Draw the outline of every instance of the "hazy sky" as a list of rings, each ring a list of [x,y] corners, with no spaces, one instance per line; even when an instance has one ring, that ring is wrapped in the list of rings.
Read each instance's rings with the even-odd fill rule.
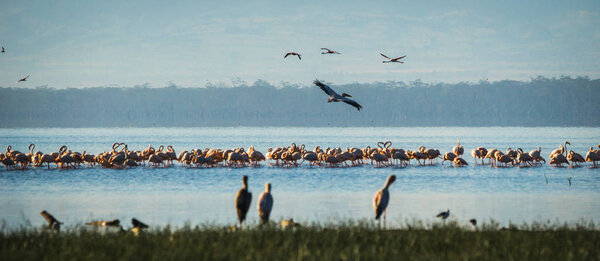
[[[16,86],[31,87],[46,85],[59,88],[117,85],[130,86],[147,83],[155,87],[164,86],[171,82],[185,87],[203,86],[209,81],[229,84],[241,80],[251,83],[261,78],[277,85],[281,81],[308,85],[316,78],[336,83],[366,82],[395,80],[402,81],[448,82],[509,79],[524,80],[540,75],[551,77],[562,75],[600,77],[600,1],[479,1],[452,3],[445,1],[428,1],[424,3],[393,1],[370,3],[351,1],[262,1],[250,3],[245,1],[2,1],[0,12],[0,44],[8,51],[0,56],[0,87]],[[379,52],[392,56],[406,55],[405,64],[383,64]],[[342,55],[320,55],[321,46],[338,50]],[[287,51],[297,51],[303,55],[301,61],[294,57],[282,58]],[[27,82],[15,84],[16,79],[32,74]]]

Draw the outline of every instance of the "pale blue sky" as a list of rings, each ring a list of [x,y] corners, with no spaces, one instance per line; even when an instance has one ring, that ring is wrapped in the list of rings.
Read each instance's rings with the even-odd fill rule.
[[[240,1],[2,1],[0,12],[0,43],[8,51],[0,56],[0,87],[18,86],[31,87],[46,85],[53,87],[130,86],[147,83],[156,87],[165,86],[170,82],[187,87],[200,87],[209,82],[230,84],[238,79],[251,83],[260,78],[274,84],[285,82],[309,85],[315,77],[337,84],[354,82],[401,81],[449,82],[510,79],[525,80],[541,75],[551,77],[562,75],[600,77],[600,1],[462,1],[456,4],[445,1],[428,1],[421,3],[398,1],[379,1],[372,3],[353,1],[261,1],[251,3]],[[391,56],[407,55],[404,64],[382,64],[379,51]],[[319,47],[328,47],[343,53],[337,56],[320,55]],[[302,53],[302,62],[294,57],[283,60],[283,56],[288,50]],[[31,73],[28,82],[15,84],[16,80]]]

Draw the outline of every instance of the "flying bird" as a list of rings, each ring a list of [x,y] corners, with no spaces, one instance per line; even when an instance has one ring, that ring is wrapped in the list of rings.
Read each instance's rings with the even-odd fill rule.
[[[322,52],[322,54],[342,54],[338,52],[327,48],[321,48]]]
[[[448,208],[447,210],[439,213],[436,217],[441,218],[444,220],[448,218],[450,214],[450,212]]]
[[[27,81],[27,79],[30,75],[27,76],[21,79],[16,82],[17,83],[25,81]]]
[[[293,52],[288,52],[284,57],[284,58],[288,58],[286,57],[290,55],[294,55],[297,56],[301,61],[301,55],[299,53]]]
[[[393,62],[402,63],[404,62],[399,60],[402,59],[407,56],[405,55],[400,57],[392,58],[389,57],[381,53],[380,52],[381,56],[382,56],[388,59],[388,61],[382,61],[382,63],[389,63]]]
[[[341,95],[338,94],[329,87],[318,80],[314,80],[314,84],[318,86],[328,95],[330,95],[328,102],[339,102],[341,101],[353,106],[359,110],[359,112],[362,108],[362,106],[355,101],[351,99],[345,98],[348,97],[353,97],[348,94],[344,93]]]

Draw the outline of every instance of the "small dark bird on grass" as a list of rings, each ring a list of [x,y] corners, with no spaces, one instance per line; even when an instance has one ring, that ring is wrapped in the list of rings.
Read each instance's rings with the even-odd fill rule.
[[[299,53],[293,52],[289,52],[283,57],[286,58],[288,57],[286,56],[293,55],[294,55],[298,57],[300,61],[301,59],[301,55]]]
[[[135,218],[132,218],[131,222],[134,229],[135,228],[144,229],[149,227],[149,226]]]
[[[470,219],[469,221],[473,226],[477,226],[477,220],[473,218],[474,219]]]
[[[441,218],[444,220],[448,218],[450,214],[450,212],[448,208],[447,210],[439,213],[436,217]]]
[[[40,214],[48,223],[47,229],[51,229],[58,232],[60,229],[60,225],[63,224],[63,223],[59,221],[53,216],[45,210],[40,213]]]
[[[135,218],[132,218],[131,222],[133,227],[131,230],[132,233],[136,236],[138,236],[140,232],[142,232],[144,228],[145,230],[149,226]]]

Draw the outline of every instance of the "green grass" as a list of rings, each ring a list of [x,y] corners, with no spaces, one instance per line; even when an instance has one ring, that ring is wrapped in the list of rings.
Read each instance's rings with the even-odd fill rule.
[[[312,225],[291,230],[283,230],[275,227],[255,228],[236,230],[212,226],[154,229],[136,236],[131,233],[102,233],[81,228],[72,228],[58,233],[29,229],[0,233],[0,260],[9,260],[187,260],[209,259],[214,260],[399,260],[403,259],[434,260],[600,260],[600,232],[593,224],[565,225],[528,225],[512,226],[507,230],[500,230],[493,223],[485,225],[477,230],[451,223],[446,225],[434,224],[425,228],[420,225],[391,230],[382,230],[368,224],[349,222],[343,225]]]

